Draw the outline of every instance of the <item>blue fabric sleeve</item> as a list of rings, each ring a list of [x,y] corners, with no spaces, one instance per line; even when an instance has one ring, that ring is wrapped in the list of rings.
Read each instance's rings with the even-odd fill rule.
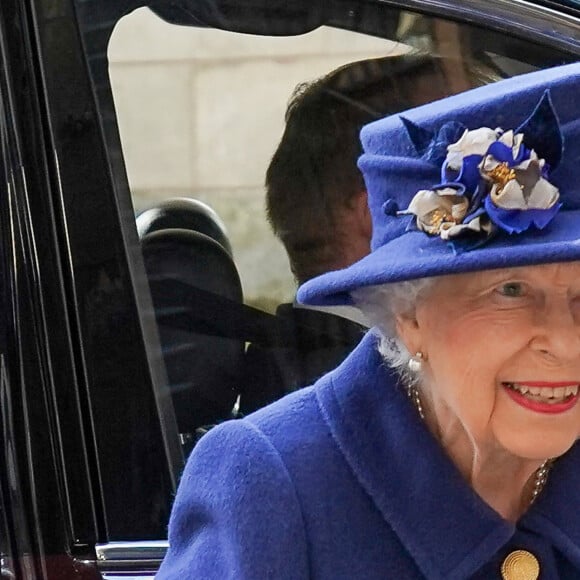
[[[259,429],[246,421],[231,421],[216,427],[203,437],[192,453],[181,479],[169,524],[169,550],[156,577],[157,580],[303,580],[309,577],[305,530],[298,499],[286,468],[277,451]]]

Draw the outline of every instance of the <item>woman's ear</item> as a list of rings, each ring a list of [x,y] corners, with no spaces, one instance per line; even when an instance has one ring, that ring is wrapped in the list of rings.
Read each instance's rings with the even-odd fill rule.
[[[416,312],[415,310],[412,311],[396,315],[395,318],[397,334],[409,352],[414,353],[421,351],[422,336],[421,327],[417,319]]]

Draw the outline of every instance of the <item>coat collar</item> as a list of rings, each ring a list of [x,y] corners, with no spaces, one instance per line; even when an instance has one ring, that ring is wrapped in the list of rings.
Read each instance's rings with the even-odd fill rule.
[[[394,375],[382,362],[376,347],[376,335],[371,331],[344,364],[317,385],[317,395],[323,414],[337,444],[361,484],[425,575],[431,579],[451,580],[469,577],[510,540],[517,528],[504,520],[469,487],[420,419]],[[550,476],[549,483],[540,499],[522,520],[529,528],[541,530],[546,519],[558,529],[567,554],[572,552],[580,564],[580,520],[552,493],[546,493],[551,485],[561,493],[572,493],[580,499],[580,473],[568,466],[573,462],[566,456]]]
[[[556,461],[552,468],[544,491],[533,506],[520,520],[519,525],[543,535],[548,535],[553,543],[576,567],[580,568],[580,519],[578,515],[578,507],[580,503],[580,446],[577,442],[570,451]]]

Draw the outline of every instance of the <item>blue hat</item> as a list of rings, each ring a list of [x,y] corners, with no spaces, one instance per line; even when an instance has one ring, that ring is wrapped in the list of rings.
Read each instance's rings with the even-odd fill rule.
[[[360,287],[441,275],[545,263],[580,260],[580,75],[580,62],[519,76],[482,87],[371,123],[363,128],[361,135],[364,152],[358,162],[366,182],[373,225],[372,253],[348,268],[324,274],[307,282],[298,290],[299,302],[316,305],[353,304],[349,292]]]

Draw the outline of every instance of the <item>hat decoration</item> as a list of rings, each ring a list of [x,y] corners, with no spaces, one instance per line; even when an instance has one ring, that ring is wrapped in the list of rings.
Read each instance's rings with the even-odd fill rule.
[[[486,242],[499,230],[518,235],[532,227],[544,229],[562,207],[559,191],[549,180],[550,171],[557,167],[562,153],[563,141],[559,123],[547,90],[531,116],[516,130],[483,127],[471,130],[457,122],[449,122],[442,126],[436,136],[432,135],[407,119],[402,119],[410,139],[419,155],[424,159],[441,167],[441,182],[428,189],[418,190],[405,210],[397,212],[398,215],[412,215],[416,218],[409,226],[433,236],[439,236],[450,243],[455,251],[472,249]]]

